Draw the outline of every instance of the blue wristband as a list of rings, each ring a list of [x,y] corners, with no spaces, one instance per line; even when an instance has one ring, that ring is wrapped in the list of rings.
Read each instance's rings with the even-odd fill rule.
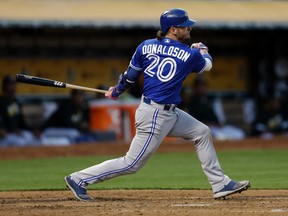
[[[111,95],[112,95],[113,98],[118,98],[122,92],[121,92],[117,89],[117,85],[113,90]]]

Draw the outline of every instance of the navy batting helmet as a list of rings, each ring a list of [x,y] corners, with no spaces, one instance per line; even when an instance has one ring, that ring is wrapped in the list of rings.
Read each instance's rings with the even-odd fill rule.
[[[176,9],[171,9],[164,12],[162,14],[160,18],[161,31],[165,33],[167,32],[169,28],[173,26],[178,27],[188,27],[193,25],[196,21],[191,19],[190,20],[186,11],[180,8],[174,8]]]

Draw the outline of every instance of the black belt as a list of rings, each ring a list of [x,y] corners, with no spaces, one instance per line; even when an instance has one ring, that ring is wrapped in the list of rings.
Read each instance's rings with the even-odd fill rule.
[[[159,104],[155,102],[148,98],[144,97],[143,98],[143,102],[150,105],[153,104],[158,106],[156,107],[161,107],[163,110],[170,111],[170,110],[173,111],[175,110],[177,106],[173,104]]]

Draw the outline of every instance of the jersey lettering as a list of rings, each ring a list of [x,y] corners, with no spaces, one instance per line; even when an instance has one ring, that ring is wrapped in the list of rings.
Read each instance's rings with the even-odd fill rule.
[[[198,73],[202,70],[206,63],[200,52],[196,49],[192,49],[187,45],[168,38],[161,40],[156,38],[143,41],[137,48],[130,62],[130,67],[137,71],[144,74],[143,94],[158,103],[167,104],[179,104],[181,100],[180,94],[183,82],[188,75],[192,73]]]
[[[152,54],[148,54],[147,57],[149,60],[153,60],[152,61],[145,70],[144,72],[148,75],[152,77],[154,76],[155,72],[153,70],[159,63],[160,58],[159,57],[159,56]]]
[[[162,81],[162,82],[166,82],[170,80],[174,77],[175,73],[176,73],[177,65],[175,60],[171,58],[164,58],[160,63],[158,67],[157,74],[158,79]],[[165,68],[169,67],[168,65],[170,65],[170,69],[169,69],[168,73],[165,70]],[[164,73],[165,72],[167,73],[165,76]]]
[[[152,60],[150,64],[148,65],[144,71],[144,73],[145,73],[151,77],[155,76],[155,72],[152,70],[157,69],[156,74],[158,79],[163,82],[166,82],[170,80],[174,77],[175,74],[177,69],[177,65],[176,61],[172,58],[164,58],[161,62],[159,56],[154,54],[148,54],[147,57],[150,60]],[[169,71],[166,70],[169,68]]]
[[[185,62],[187,61],[190,56],[190,53],[182,49],[177,48],[179,47],[169,46],[170,47],[164,45],[152,44],[148,44],[150,45],[145,45],[142,47],[142,51],[143,55],[148,54],[159,54],[166,55],[170,56],[175,57]]]

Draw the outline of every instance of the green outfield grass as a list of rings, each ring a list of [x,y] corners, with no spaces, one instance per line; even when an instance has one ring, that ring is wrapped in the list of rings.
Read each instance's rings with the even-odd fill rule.
[[[198,160],[196,154],[192,153],[161,153],[155,154],[143,168],[138,173],[131,175],[119,177],[90,187],[92,189],[210,189],[208,182],[201,168]],[[73,157],[42,159],[20,160],[8,160],[0,161],[0,191],[13,190],[60,190],[65,188],[63,177],[71,172],[76,171],[101,162],[107,159],[113,158],[116,156],[91,156],[89,157]],[[287,170],[288,160],[288,150],[253,150],[249,151],[219,151],[218,156],[222,167],[225,173],[235,180],[250,180],[252,184],[252,189],[288,189],[288,174]]]

